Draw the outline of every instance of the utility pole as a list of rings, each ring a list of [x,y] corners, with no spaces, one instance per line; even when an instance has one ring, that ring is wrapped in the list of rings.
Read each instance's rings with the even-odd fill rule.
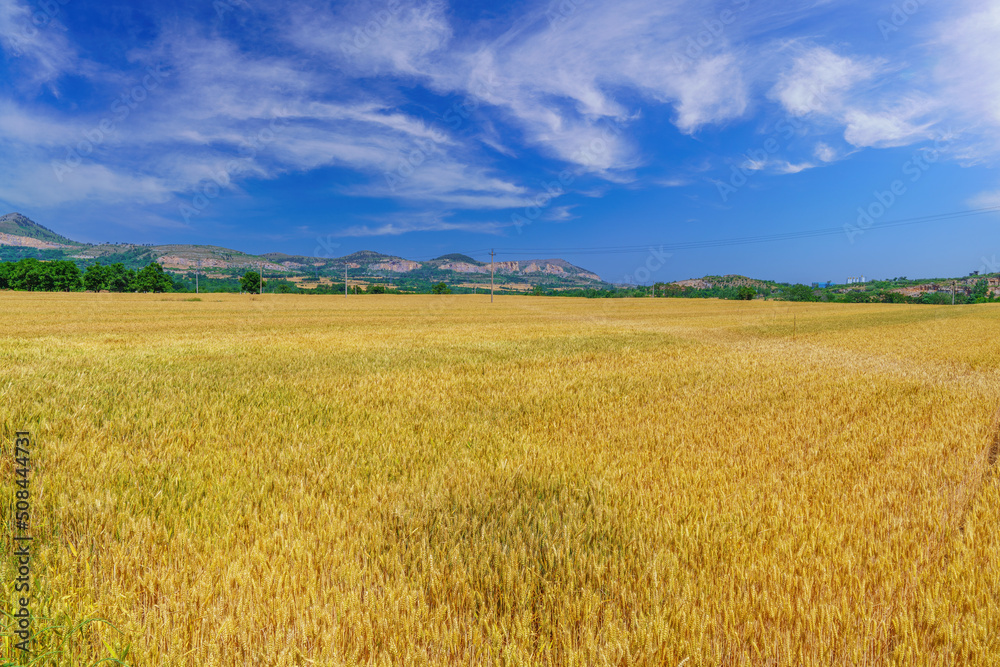
[[[955,304],[955,296],[957,285],[957,281],[953,281],[953,286],[952,303],[953,307]]]
[[[495,258],[495,253],[493,249],[491,249],[491,303],[493,302],[494,290],[494,281],[495,263],[494,256]]]
[[[263,262],[260,266],[259,281],[259,294],[263,294],[263,273],[264,269],[263,264]]]
[[[345,280],[345,285],[344,289],[345,299],[348,295],[347,278],[348,277],[347,268],[347,264],[345,260],[344,272]]]
[[[196,277],[196,294],[200,294],[199,283],[199,276],[201,265],[201,260],[197,260]]]

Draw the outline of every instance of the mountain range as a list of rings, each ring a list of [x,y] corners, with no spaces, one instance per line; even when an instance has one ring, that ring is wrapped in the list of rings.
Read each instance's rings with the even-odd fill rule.
[[[448,254],[424,262],[366,250],[335,258],[270,253],[255,255],[219,246],[182,244],[148,245],[125,243],[88,244],[74,241],[34,222],[20,213],[11,213],[0,217],[0,260],[15,260],[27,257],[42,259],[71,259],[81,264],[122,262],[128,268],[138,268],[152,262],[160,263],[166,271],[187,277],[197,274],[208,277],[233,278],[250,269],[262,270],[268,278],[282,277],[304,286],[344,279],[345,269],[352,282],[380,282],[402,286],[428,282],[442,282],[470,287],[489,284],[492,267],[495,283],[513,289],[529,289],[537,285],[549,289],[591,287],[600,288],[609,286],[598,275],[561,259],[542,259],[498,261],[491,265],[462,254]]]

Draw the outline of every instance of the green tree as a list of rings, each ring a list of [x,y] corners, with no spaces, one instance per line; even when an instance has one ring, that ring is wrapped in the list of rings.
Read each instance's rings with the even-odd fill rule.
[[[440,282],[433,285],[431,289],[433,294],[451,294],[452,292],[447,284],[443,282]]]
[[[752,288],[748,286],[744,285],[738,289],[737,296],[737,300],[753,300],[756,296],[756,291]]]
[[[909,303],[909,299],[901,293],[889,290],[882,290],[877,293],[875,297],[880,303],[890,303],[894,304]]]
[[[840,295],[837,299],[838,302],[851,303],[869,303],[874,302],[875,296],[873,293],[862,290],[852,290]]]
[[[784,289],[783,294],[786,301],[809,302],[817,300],[812,288],[811,288],[803,284],[796,284]]]
[[[925,293],[921,299],[921,303],[931,305],[951,305],[951,297],[950,293],[934,292],[936,293]]]
[[[971,294],[971,299],[973,303],[985,303],[990,300],[990,293],[988,281],[985,279],[981,279],[976,282]]]
[[[294,284],[286,280],[280,280],[276,282],[271,281],[272,287],[272,292],[276,293],[287,294],[299,292]]]
[[[116,263],[106,267],[105,272],[105,276],[104,289],[114,292],[130,292],[136,289],[135,285],[136,273],[132,270],[127,268],[121,263]]]
[[[369,294],[386,294],[386,289],[384,285],[375,283],[367,285],[366,292]]]
[[[544,288],[540,285],[535,285],[531,291],[531,295],[536,296],[544,296],[545,292]]]
[[[262,290],[262,285],[261,276],[257,271],[249,270],[240,278],[240,284],[242,291],[253,294],[259,294]]]
[[[109,272],[106,266],[98,264],[88,266],[84,274],[83,279],[86,290],[94,292],[98,292],[105,288],[106,282]]]
[[[51,289],[55,291],[61,291],[65,292],[74,291],[79,291],[83,289],[83,284],[82,275],[78,267],[74,262],[67,260],[60,260],[49,263],[48,272],[51,277]]]
[[[11,278],[11,285],[13,289],[29,291],[34,291],[42,288],[43,280],[43,270],[41,266],[41,262],[34,258],[28,258],[20,260],[16,263],[12,271]]]
[[[170,278],[164,271],[161,265],[155,262],[151,263],[139,270],[135,275],[134,285],[136,290],[140,292],[154,292],[159,293],[169,291],[173,284]]]

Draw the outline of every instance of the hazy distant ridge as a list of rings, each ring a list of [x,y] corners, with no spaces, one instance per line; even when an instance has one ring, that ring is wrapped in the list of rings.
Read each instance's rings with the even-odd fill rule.
[[[47,257],[59,250],[66,259],[123,263],[135,269],[154,260],[170,271],[183,274],[199,273],[233,275],[250,268],[263,268],[265,272],[307,277],[313,276],[340,277],[346,268],[355,278],[407,279],[488,284],[491,271],[490,265],[463,254],[452,253],[427,261],[416,261],[368,250],[359,251],[338,258],[270,253],[254,255],[223,247],[191,244],[143,245],[125,243],[107,244],[83,244],[64,237],[32,221],[18,212],[0,217],[0,246],[17,249],[16,258],[45,252]],[[504,282],[548,286],[576,287],[605,285],[598,275],[561,259],[498,260],[493,267],[494,273]],[[14,256],[8,251],[4,256],[10,260]]]

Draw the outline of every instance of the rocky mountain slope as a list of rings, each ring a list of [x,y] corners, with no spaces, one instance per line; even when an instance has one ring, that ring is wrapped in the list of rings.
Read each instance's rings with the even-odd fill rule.
[[[155,260],[172,273],[189,276],[197,272],[205,276],[234,277],[251,268],[294,280],[300,278],[343,280],[345,268],[352,281],[369,282],[377,281],[400,285],[442,281],[451,284],[490,284],[491,265],[462,254],[449,254],[427,261],[416,261],[366,250],[335,258],[269,253],[258,256],[218,246],[172,244],[168,245],[144,245],[124,243],[102,244],[82,244],[62,236],[16,213],[0,217],[0,259],[8,260],[34,256],[44,259],[72,259],[81,264],[123,262],[128,268],[137,268]],[[495,281],[500,285],[541,286],[549,288],[570,287],[598,287],[606,285],[598,275],[561,259],[534,259],[530,260],[497,261],[493,267]]]
[[[36,223],[19,213],[10,213],[0,217],[0,245],[37,248],[44,249],[65,248],[79,246],[80,244],[56,233]]]

